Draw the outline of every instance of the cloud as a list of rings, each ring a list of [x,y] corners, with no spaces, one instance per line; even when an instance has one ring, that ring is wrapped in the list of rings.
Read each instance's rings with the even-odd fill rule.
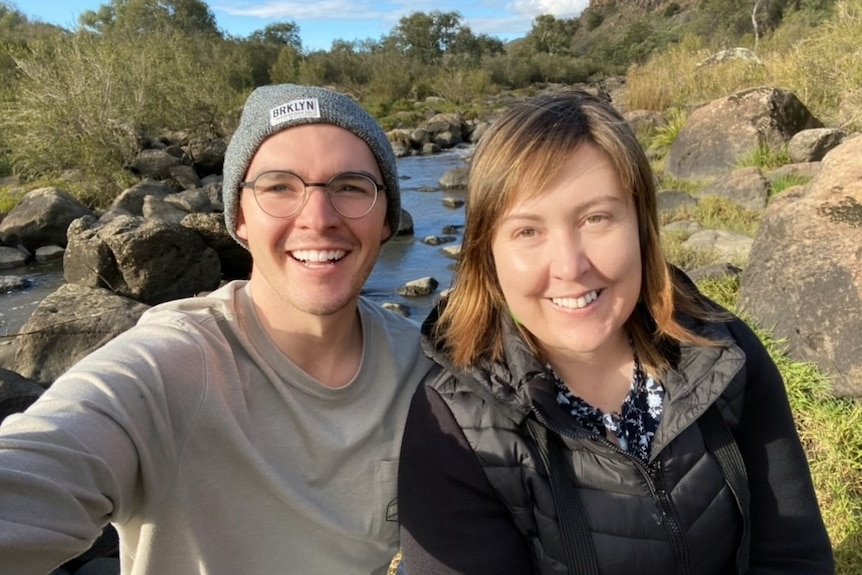
[[[317,2],[281,2],[277,1],[253,4],[243,3],[237,5],[215,4],[211,7],[215,11],[220,11],[235,16],[249,16],[265,19],[288,20],[331,20],[335,17],[341,20],[369,20],[382,18],[386,14],[374,9],[372,2],[360,2],[344,0],[325,0]]]
[[[508,5],[510,10],[533,17],[544,14],[549,14],[559,18],[570,18],[578,16],[589,6],[589,0],[515,0]]]

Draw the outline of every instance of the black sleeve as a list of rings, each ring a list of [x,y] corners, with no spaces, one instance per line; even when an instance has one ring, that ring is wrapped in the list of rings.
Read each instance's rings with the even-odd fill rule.
[[[532,559],[527,542],[515,526],[507,509],[492,488],[478,460],[450,411],[438,394],[425,386],[420,386],[411,403],[403,439],[399,470],[398,498],[401,527],[402,560],[408,575],[469,574],[521,575],[533,573]]]
[[[736,438],[747,469],[751,493],[752,530],[749,575],[834,575],[834,563],[830,541],[821,516],[806,457],[797,432],[783,380],[776,366],[755,334],[742,321],[735,321],[731,327],[735,337],[747,354],[745,407]]]

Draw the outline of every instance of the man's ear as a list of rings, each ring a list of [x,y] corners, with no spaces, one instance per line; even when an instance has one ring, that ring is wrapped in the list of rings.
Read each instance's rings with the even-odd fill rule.
[[[392,237],[393,233],[390,227],[389,221],[388,217],[384,220],[384,225],[381,232],[381,244],[385,242]]]
[[[247,229],[244,218],[244,213],[242,207],[242,202],[240,197],[240,201],[237,202],[236,229],[236,236],[243,240],[248,241],[248,236]]]

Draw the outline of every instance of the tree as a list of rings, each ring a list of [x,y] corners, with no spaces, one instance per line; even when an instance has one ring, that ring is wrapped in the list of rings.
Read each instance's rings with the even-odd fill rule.
[[[536,16],[530,31],[527,35],[527,41],[535,52],[546,53],[553,55],[569,53],[572,38],[580,25],[579,18],[563,19],[558,19],[549,14]]]
[[[399,51],[409,57],[417,60],[424,64],[434,64],[439,62],[446,51],[456,37],[461,26],[460,22],[461,16],[457,11],[447,12],[433,11],[429,13],[416,12],[401,18],[398,25],[392,30],[391,37]]]
[[[501,54],[505,52],[503,42],[496,38],[491,37],[485,34],[474,35],[469,27],[461,25],[447,47],[446,54],[462,61],[466,61],[472,64],[477,64],[486,56],[491,56],[497,54]]]
[[[302,52],[302,44],[300,36],[300,27],[294,22],[288,21],[274,23],[267,25],[264,29],[253,32],[248,38],[249,41],[281,47],[287,46],[291,46],[298,52]]]
[[[205,2],[198,0],[111,0],[111,3],[101,6],[98,11],[86,11],[79,16],[79,24],[86,29],[103,34],[115,33],[136,35],[153,33],[178,32],[188,34],[221,37],[221,33],[217,28],[215,18]]]

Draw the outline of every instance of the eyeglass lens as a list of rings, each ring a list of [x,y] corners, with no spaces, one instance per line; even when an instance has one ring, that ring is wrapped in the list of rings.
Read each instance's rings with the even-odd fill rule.
[[[307,184],[297,175],[289,172],[271,171],[260,174],[254,182],[253,188],[256,200],[263,211],[274,217],[289,217],[301,209],[307,196],[307,185],[321,185],[319,184]],[[375,204],[377,196],[377,184],[366,175],[349,173],[336,176],[325,185],[326,192],[332,207],[341,215],[348,218],[359,218],[369,213]]]

